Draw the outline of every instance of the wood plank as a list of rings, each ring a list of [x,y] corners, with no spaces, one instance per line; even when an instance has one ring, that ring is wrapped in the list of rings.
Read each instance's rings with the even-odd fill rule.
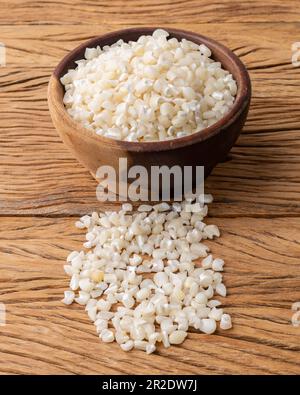
[[[101,205],[96,198],[96,183],[85,169],[73,159],[60,142],[50,143],[55,132],[50,130],[43,134],[43,139],[38,135],[39,129],[24,130],[18,135],[10,133],[11,142],[6,144],[5,153],[1,154],[0,165],[2,176],[0,182],[1,187],[0,200],[0,214],[5,215],[48,215],[52,216],[71,215],[82,215],[95,209],[100,209]],[[296,131],[258,135],[242,136],[232,152],[230,161],[218,165],[211,176],[206,181],[206,189],[214,195],[216,203],[212,210],[213,217],[236,216],[292,216],[299,215],[300,209],[299,173],[300,169],[299,156],[294,140],[300,138],[300,132]],[[106,204],[101,207],[107,209],[115,205]]]
[[[166,349],[160,348],[156,354],[147,356],[141,351],[122,353],[116,344],[104,344],[100,342],[82,307],[78,305],[67,307],[60,302],[63,292],[69,281],[62,268],[69,250],[80,249],[84,238],[84,233],[73,226],[73,218],[29,218],[3,217],[0,223],[0,302],[5,303],[7,311],[7,325],[0,328],[0,373],[24,373],[47,374],[55,373],[108,374],[125,373],[198,374],[207,373],[300,374],[299,329],[290,324],[292,314],[291,307],[292,303],[300,300],[299,242],[300,222],[298,218],[278,219],[217,219],[213,221],[220,227],[222,234],[220,239],[209,243],[213,254],[225,258],[226,264],[224,275],[229,295],[224,300],[224,307],[233,317],[234,328],[229,331],[218,331],[213,336],[192,332],[182,346]]]
[[[291,68],[291,44],[299,39],[297,32],[300,26],[299,20],[289,23],[271,22],[267,25],[254,19],[249,22],[245,20],[236,23],[215,21],[207,23],[198,17],[196,21],[187,23],[181,22],[166,22],[163,26],[189,30],[203,34],[220,41],[236,52],[252,71],[265,72],[265,78],[269,77],[276,84],[286,78],[285,74],[281,74],[279,82],[272,74],[280,71],[294,70],[294,76],[299,76],[299,70]],[[18,27],[0,24],[0,33],[1,41],[7,46],[7,66],[23,65],[22,66],[30,65],[40,68],[49,67],[53,68],[64,55],[82,42],[101,34],[117,30],[135,26],[135,23],[131,24],[119,22],[117,26],[110,23],[102,23],[98,20],[98,24],[54,25],[29,25],[23,24]],[[3,67],[0,71],[4,72]]]
[[[252,0],[249,6],[249,1],[227,0],[208,2],[204,0],[145,0],[141,2],[137,0],[115,0],[110,2],[93,0],[83,3],[79,1],[67,0],[59,3],[50,1],[39,2],[32,0],[23,1],[15,0],[3,0],[1,6],[0,23],[4,25],[11,24],[60,24],[64,25],[71,24],[90,24],[109,23],[113,25],[123,23],[139,25],[156,23],[158,24],[182,22],[187,24],[201,21],[207,23],[216,22],[229,22],[233,23],[258,21],[265,22],[277,21],[282,22],[299,21],[300,12],[298,0],[285,1],[277,0],[269,0],[263,3],[258,0]]]
[[[0,26],[0,39],[8,45],[8,67],[0,69],[0,106],[1,110],[0,139],[0,215],[46,215],[55,216],[83,214],[99,207],[95,194],[96,183],[82,166],[75,161],[61,142],[51,123],[46,100],[47,82],[52,69],[62,56],[80,42],[95,35],[115,28],[111,25],[46,26],[21,26],[17,29],[11,26]],[[299,83],[300,69],[293,68],[290,62],[290,44],[297,39],[295,34],[297,23],[284,24],[270,23],[268,29],[260,23],[193,24],[189,25],[188,29],[206,34],[222,41],[234,50],[249,67],[253,85],[253,98],[250,113],[243,133],[233,150],[229,161],[218,166],[206,182],[207,188],[215,195],[216,203],[212,211],[213,216],[281,216],[300,215],[299,184],[299,141],[300,126]],[[175,26],[184,29],[184,23]],[[287,44],[277,46],[282,40]]]

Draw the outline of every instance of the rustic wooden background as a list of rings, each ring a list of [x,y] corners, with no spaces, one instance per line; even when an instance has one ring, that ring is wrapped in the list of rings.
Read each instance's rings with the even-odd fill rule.
[[[300,329],[291,325],[291,304],[300,300],[300,70],[291,65],[291,43],[300,40],[300,5],[298,0],[239,1],[177,0],[139,0],[40,1],[0,0],[0,41],[7,47],[7,65],[0,70],[0,302],[6,304],[8,325],[0,327],[0,373],[66,374],[71,373],[93,374],[142,373],[192,373],[300,374]],[[229,292],[224,304],[233,317],[234,329],[209,336],[192,332],[182,346],[159,350],[156,354],[148,356],[139,351],[122,353],[116,344],[103,344],[98,340],[93,326],[80,306],[66,307],[59,302],[69,281],[63,271],[63,263],[70,250],[80,248],[85,236],[72,225],[79,215],[101,208],[95,197],[95,183],[87,171],[73,159],[59,138],[51,123],[46,100],[47,83],[51,72],[59,60],[80,42],[105,32],[131,26],[154,25],[182,28],[208,35],[230,47],[247,66],[253,82],[253,100],[247,124],[228,161],[218,166],[207,181],[206,188],[216,197],[210,211],[210,221],[219,225],[223,235],[211,248],[226,260],[225,279]]]

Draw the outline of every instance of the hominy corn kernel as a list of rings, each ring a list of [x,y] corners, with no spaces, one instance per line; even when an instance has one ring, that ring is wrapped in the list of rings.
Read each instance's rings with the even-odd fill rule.
[[[104,277],[104,272],[99,270],[96,270],[92,272],[91,277],[92,281],[97,282],[95,283],[99,283],[103,281]]]

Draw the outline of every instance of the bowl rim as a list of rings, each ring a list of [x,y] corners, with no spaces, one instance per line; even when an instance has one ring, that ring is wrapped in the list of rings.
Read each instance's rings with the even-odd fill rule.
[[[196,33],[180,29],[161,27],[136,27],[134,28],[122,29],[92,38],[82,43],[71,51],[58,63],[51,76],[48,87],[48,100],[50,112],[54,109],[59,117],[61,117],[72,128],[72,132],[86,137],[111,148],[116,148],[128,151],[147,152],[165,151],[180,148],[204,141],[222,132],[238,119],[241,114],[249,104],[251,96],[251,82],[247,69],[240,59],[228,48],[222,44],[206,36]],[[139,34],[139,36],[146,34],[152,34],[155,29],[164,29],[172,36],[193,41],[197,43],[203,43],[214,53],[215,48],[222,53],[230,62],[234,70],[227,70],[233,75],[238,87],[236,97],[232,107],[221,119],[212,125],[206,128],[186,136],[165,140],[160,140],[143,142],[118,140],[99,135],[83,126],[72,118],[67,111],[63,103],[64,89],[60,79],[66,71],[67,65],[77,60],[82,59],[82,53],[85,48],[89,47],[102,46],[101,42],[108,41],[115,42],[129,34]]]

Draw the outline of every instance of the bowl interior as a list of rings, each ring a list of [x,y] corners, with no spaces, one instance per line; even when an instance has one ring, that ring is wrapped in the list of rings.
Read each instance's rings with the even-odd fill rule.
[[[236,98],[232,107],[228,113],[216,123],[200,131],[196,131],[190,135],[170,140],[145,142],[129,142],[121,140],[115,140],[93,133],[93,138],[106,144],[120,146],[126,150],[139,151],[159,151],[172,149],[192,144],[206,139],[218,133],[235,121],[248,105],[250,100],[251,90],[250,78],[245,67],[238,57],[231,51],[221,44],[211,39],[201,35],[183,30],[163,28],[169,32],[171,38],[176,38],[181,41],[184,38],[199,44],[205,44],[212,52],[212,58],[217,61],[221,62],[223,68],[229,71],[233,76],[237,83],[238,88]],[[63,103],[64,88],[59,79],[70,69],[76,68],[76,61],[84,58],[85,48],[92,47],[110,45],[122,38],[125,42],[131,41],[135,41],[142,35],[151,35],[156,28],[151,27],[147,28],[136,28],[126,29],[106,34],[92,39],[80,45],[64,57],[53,72],[53,76],[58,82],[59,87],[58,102],[58,111],[69,118],[69,122],[76,131],[82,133],[88,133],[91,137],[91,132],[80,125],[69,116]]]

